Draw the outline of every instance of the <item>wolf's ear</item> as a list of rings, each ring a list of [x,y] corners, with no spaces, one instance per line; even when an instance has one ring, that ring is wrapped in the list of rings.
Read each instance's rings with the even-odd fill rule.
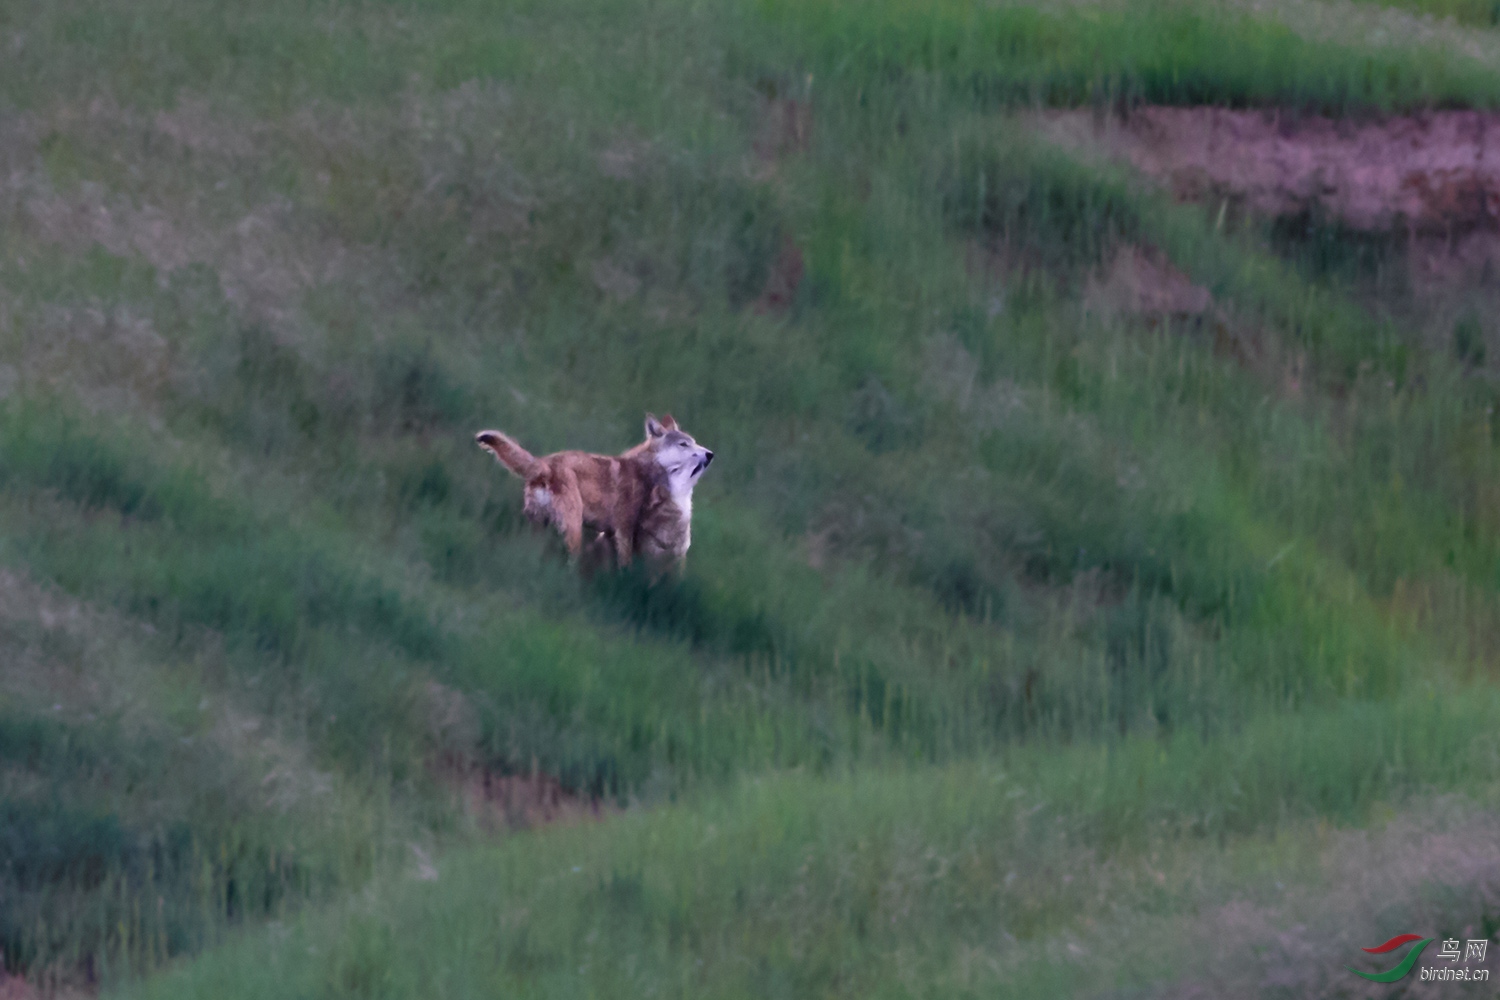
[[[673,431],[680,429],[677,423],[671,414],[667,414],[662,417],[660,422],[662,427],[666,430]]]
[[[666,433],[666,429],[660,421],[652,413],[647,413],[645,420],[645,431],[648,438],[657,438],[662,436]]]

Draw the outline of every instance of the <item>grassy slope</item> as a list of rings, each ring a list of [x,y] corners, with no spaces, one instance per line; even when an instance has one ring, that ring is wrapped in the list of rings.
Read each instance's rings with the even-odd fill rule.
[[[1049,14],[989,8],[973,26],[944,6],[758,6],[738,14],[624,5],[215,6],[161,1],[148,7],[77,2],[3,11],[6,187],[0,215],[0,553],[21,610],[6,618],[0,761],[5,794],[5,961],[38,975],[118,977],[400,870],[415,844],[463,845],[467,823],[435,772],[545,769],[573,788],[630,802],[690,804],[442,860],[438,892],[398,888],[297,927],[321,945],[262,967],[297,995],[419,994],[447,974],[457,994],[502,982],[543,992],[642,992],[650,978],[683,992],[964,992],[995,982],[951,979],[960,936],[972,953],[1086,933],[1103,905],[1148,911],[1151,862],[1325,820],[1364,823],[1379,803],[1494,779],[1495,472],[1490,389],[1263,249],[1114,175],[1037,148],[995,110],[1009,102],[1145,99],[1348,109],[1492,101],[1500,76],[1432,51],[1294,46],[1280,29],[1169,6]],[[518,523],[518,492],[468,442],[476,426],[501,425],[536,447],[623,448],[645,407],[672,410],[722,457],[701,490],[690,575],[654,592],[629,578],[580,586]],[[1277,374],[1239,368],[1194,330],[1101,320],[1079,308],[1084,276],[1126,240],[1160,246],[1284,360],[1306,358],[1308,392],[1284,398]],[[168,995],[267,991],[255,941],[151,987]],[[1127,872],[1118,896],[1098,901],[1045,874],[1086,860]],[[807,274],[788,313],[756,306],[795,243]],[[765,102],[811,101],[814,141],[800,152]],[[555,896],[548,880],[570,850],[591,858],[575,891]],[[958,887],[907,870],[950,855],[968,865]],[[1039,961],[1018,993],[1038,990],[1067,957]],[[1443,919],[1472,920],[1485,901],[1463,897]],[[638,939],[597,912],[646,917]],[[1119,63],[1098,71],[1092,54],[1107,37]],[[451,880],[505,890],[447,896]],[[813,900],[778,925],[781,900]],[[441,928],[497,927],[484,941]]]
[[[1385,825],[1373,844],[1304,824],[1286,823],[1281,837],[1212,843],[1182,839],[1167,851],[1134,855],[1096,851],[1076,825],[1105,775],[1072,752],[1002,770],[991,766],[899,770],[835,782],[781,774],[694,806],[637,814],[600,828],[560,829],[497,847],[454,853],[431,884],[392,879],[361,900],[276,935],[257,935],[129,994],[143,996],[742,996],[963,996],[1152,995],[1151,986],[1185,973],[1229,992],[1262,981],[1250,953],[1277,950],[1277,934],[1234,920],[1236,901],[1287,937],[1305,942],[1318,958],[1271,968],[1282,984],[1336,985],[1327,953],[1349,954],[1403,920],[1458,930],[1493,906],[1494,887],[1398,870],[1446,834],[1486,839],[1460,812],[1413,834]],[[1351,890],[1363,865],[1384,864],[1385,884]],[[1286,894],[1278,879],[1300,880],[1303,892]]]
[[[1402,2],[1380,5],[1406,9],[1437,19],[1450,19],[1459,24],[1490,28],[1500,23],[1500,8],[1484,0],[1404,0]]]
[[[783,28],[792,45],[835,76],[867,81],[872,75],[912,71],[935,73],[976,103],[1110,104],[1133,101],[1175,104],[1269,105],[1334,113],[1447,105],[1493,105],[1497,96],[1494,78],[1477,60],[1457,57],[1433,45],[1361,46],[1309,41],[1279,21],[1224,9],[1166,2],[1142,2],[1054,8],[903,0],[842,4],[822,2],[807,4],[763,0],[759,8],[767,19]]]

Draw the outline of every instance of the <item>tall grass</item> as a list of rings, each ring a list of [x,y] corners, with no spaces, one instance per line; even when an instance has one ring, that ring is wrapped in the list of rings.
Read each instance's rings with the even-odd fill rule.
[[[1284,25],[1244,13],[1154,0],[1125,4],[1073,5],[1045,8],[1014,4],[987,5],[901,0],[848,4],[765,1],[757,9],[792,41],[792,51],[822,76],[859,83],[895,73],[940,81],[963,99],[984,104],[1013,104],[1128,106],[1136,102],[1272,107],[1339,114],[1439,106],[1493,105],[1497,81],[1481,64],[1434,47],[1401,46],[1367,49],[1306,40]]]
[[[1381,5],[1403,9],[1440,19],[1451,19],[1460,24],[1490,29],[1500,23],[1500,9],[1485,0],[1399,0],[1399,2]]]
[[[1254,19],[1165,4],[1060,11],[894,4],[700,7],[667,4],[244,6],[157,1],[145,8],[78,1],[4,14],[15,57],[0,73],[15,127],[0,222],[0,496],[0,560],[33,582],[153,638],[85,655],[4,634],[18,667],[1,707],[7,865],[20,902],[0,905],[7,965],[110,983],[216,941],[225,925],[289,915],[469,836],[462,800],[488,777],[546,772],[579,797],[668,809],[465,856],[431,892],[296,925],[297,947],[257,942],[159,988],[343,995],[486,989],[750,992],[866,992],[891,979],[905,940],[934,983],[963,935],[1042,936],[1082,926],[1083,888],[1029,887],[1028,866],[1201,847],[1320,819],[1360,824],[1380,803],[1491,780],[1497,484],[1488,386],[1391,320],[1376,318],[1300,251],[1164,200],[1121,173],[1045,150],[1005,106],[1166,101],[1357,111],[1493,102],[1493,74],[1439,53],[1312,46]],[[502,426],[534,449],[623,450],[648,409],[672,412],[720,457],[699,490],[688,574],[657,586],[632,573],[580,581],[520,519],[519,486],[471,445],[478,426]],[[1158,250],[1213,294],[1219,313],[1199,321],[1100,315],[1085,304],[1090,282],[1123,248]],[[116,660],[139,665],[147,735],[117,719],[53,718],[47,668],[98,677]],[[165,795],[199,711],[166,697],[188,661],[194,690],[262,743],[224,736],[184,802]],[[907,838],[946,857],[971,851],[965,884],[893,880]],[[1217,349],[1218,323],[1261,339],[1254,364]],[[312,791],[284,815],[274,789],[293,771]],[[556,881],[569,850],[596,859],[586,879]],[[778,899],[815,899],[777,927]],[[1004,798],[979,793],[1005,768]]]
[[[1276,822],[1290,829],[1297,814],[1336,815],[1363,795],[1385,796],[1396,787],[1368,736],[1404,744],[1402,768],[1435,780],[1452,767],[1477,778],[1469,757],[1493,707],[1446,699],[1413,707],[1350,705],[1330,715],[1288,716],[1233,741],[1132,742],[1110,751],[1012,752],[1001,759],[937,769],[900,767],[827,781],[789,773],[747,783],[726,796],[622,819],[601,827],[557,830],[451,856],[433,886],[394,883],[358,908],[301,926],[295,939],[259,939],[128,995],[323,996],[524,995],[869,995],[908,986],[935,995],[1074,995],[1123,981],[1138,990],[1151,980],[1138,936],[1116,952],[1056,953],[1048,942],[1126,912],[1139,928],[1149,912],[1215,898],[1160,852],[1169,829],[1214,835]],[[1147,857],[1174,874],[1135,877],[1106,859]],[[1133,847],[1103,849],[1119,836]],[[1159,955],[1172,947],[1162,941],[1146,950]],[[964,955],[978,967],[963,977]]]

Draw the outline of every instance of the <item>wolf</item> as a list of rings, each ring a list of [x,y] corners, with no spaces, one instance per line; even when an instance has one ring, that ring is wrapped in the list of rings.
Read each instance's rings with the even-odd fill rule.
[[[553,526],[563,537],[568,553],[575,559],[583,555],[585,528],[591,532],[591,547],[608,545],[618,566],[630,565],[639,539],[655,561],[662,544],[680,544],[669,530],[663,534],[658,525],[670,505],[681,511],[681,497],[687,500],[686,514],[691,517],[691,490],[714,456],[673,423],[670,429],[651,414],[646,414],[646,440],[617,457],[568,450],[537,458],[501,431],[487,430],[476,433],[476,442],[513,473],[525,480],[523,511],[534,523]],[[643,521],[654,526],[642,533]]]

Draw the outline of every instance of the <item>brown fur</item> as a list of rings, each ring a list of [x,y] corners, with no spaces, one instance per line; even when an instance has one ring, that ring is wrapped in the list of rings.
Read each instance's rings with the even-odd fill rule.
[[[654,486],[637,526],[634,545],[651,566],[653,578],[670,571],[680,572],[684,568],[687,551],[691,543],[691,518],[672,497],[668,490]]]
[[[611,562],[627,567],[637,551],[646,558],[656,579],[669,569],[682,569],[690,542],[691,498],[694,485],[715,456],[680,429],[670,414],[660,421],[646,414],[646,440],[616,457],[567,450],[538,459],[500,431],[482,431],[475,437],[479,445],[526,482],[523,512],[536,523],[553,526],[561,533],[571,555],[581,557],[584,573]]]
[[[633,449],[624,456],[608,456],[577,451],[564,451],[537,458],[500,431],[488,430],[477,433],[475,441],[511,471],[525,480],[524,512],[534,523],[549,524],[561,533],[569,553],[576,558],[582,551],[585,526],[610,536],[618,564],[627,566],[632,559],[636,528],[643,509],[660,474],[651,448]]]

